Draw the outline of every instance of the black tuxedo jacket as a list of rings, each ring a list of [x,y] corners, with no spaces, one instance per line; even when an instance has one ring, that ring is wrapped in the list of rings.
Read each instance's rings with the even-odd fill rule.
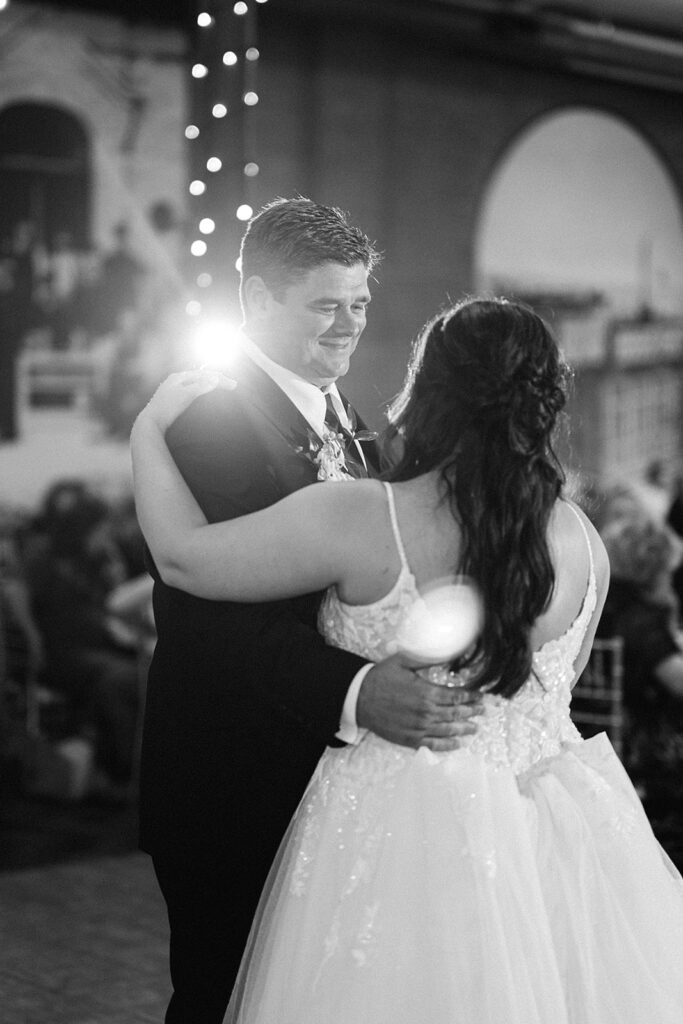
[[[140,788],[141,846],[152,853],[178,848],[214,853],[228,868],[237,858],[267,867],[324,746],[334,743],[348,686],[364,660],[325,644],[315,628],[321,594],[257,605],[208,601],[167,586],[155,575],[154,604],[158,641],[150,669],[145,717]],[[307,454],[311,428],[285,394],[261,369],[245,357],[230,371],[239,383],[234,391],[218,389],[197,399],[170,427],[166,440],[178,466],[209,521],[221,521],[262,508],[315,481],[317,469]],[[376,469],[379,456],[374,442],[362,442],[367,462]]]

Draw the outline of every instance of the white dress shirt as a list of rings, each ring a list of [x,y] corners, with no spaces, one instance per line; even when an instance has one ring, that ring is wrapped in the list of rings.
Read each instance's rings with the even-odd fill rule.
[[[324,392],[317,386],[270,359],[251,339],[241,332],[241,346],[246,355],[274,381],[292,402],[318,435],[322,438],[325,428],[326,401],[324,393],[329,392],[341,424],[350,430],[351,426],[335,383],[326,388]],[[336,734],[337,738],[352,744],[358,743],[366,731],[358,727],[356,720],[356,707],[360,686],[373,663],[369,663],[361,668],[354,677],[349,687],[343,707],[339,730]],[[360,444],[356,444],[360,457],[365,461]]]

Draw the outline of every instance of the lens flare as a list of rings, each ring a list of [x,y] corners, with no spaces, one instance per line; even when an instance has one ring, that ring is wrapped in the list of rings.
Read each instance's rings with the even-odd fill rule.
[[[483,621],[483,605],[478,589],[467,577],[458,577],[454,579],[438,581],[422,593],[409,610],[400,627],[396,639],[396,648],[422,665],[435,665],[445,663],[464,653],[478,637]]]
[[[230,365],[234,359],[238,350],[240,333],[239,328],[235,323],[227,320],[206,320],[199,324],[192,333],[190,342],[193,356],[200,365],[212,367],[225,367]]]

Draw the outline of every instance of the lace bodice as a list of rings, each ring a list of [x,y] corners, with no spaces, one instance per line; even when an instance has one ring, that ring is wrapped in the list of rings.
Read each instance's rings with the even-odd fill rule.
[[[587,590],[580,613],[563,635],[546,643],[533,654],[533,674],[511,699],[484,693],[482,713],[474,720],[477,725],[476,733],[463,739],[461,745],[497,766],[510,768],[518,775],[543,758],[557,754],[564,742],[578,741],[581,737],[570,719],[571,684],[575,673],[573,668],[596,604],[596,581],[592,552],[584,524],[579,518],[590,554],[590,570]],[[415,579],[407,563],[396,518],[391,487],[385,483],[393,528],[402,567],[394,586],[383,598],[371,604],[356,606],[343,603],[334,588],[328,590],[320,610],[319,629],[329,643],[353,652],[371,661],[379,661],[395,651],[395,639],[400,624],[410,608],[420,597]]]

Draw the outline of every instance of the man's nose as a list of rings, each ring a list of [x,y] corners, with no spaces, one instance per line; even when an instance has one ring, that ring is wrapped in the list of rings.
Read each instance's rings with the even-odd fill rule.
[[[364,314],[355,311],[348,307],[343,307],[339,306],[335,318],[335,329],[339,334],[355,333],[364,322]]]

